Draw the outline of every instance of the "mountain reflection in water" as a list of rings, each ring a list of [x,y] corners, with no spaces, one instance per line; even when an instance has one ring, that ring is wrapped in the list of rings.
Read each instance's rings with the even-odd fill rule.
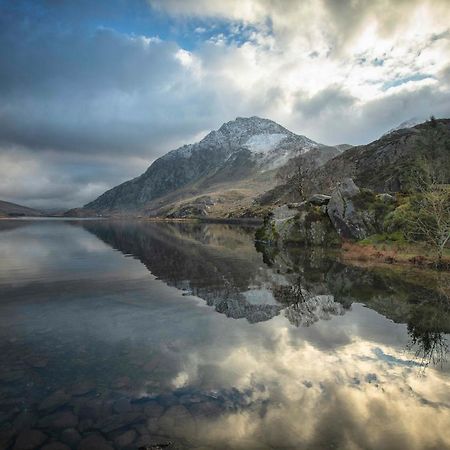
[[[110,447],[130,449],[170,442],[173,448],[430,449],[450,448],[450,379],[447,355],[450,326],[449,276],[409,270],[347,266],[322,250],[254,248],[254,228],[211,224],[92,221],[16,221],[0,222],[0,351],[3,356],[0,371],[0,448],[14,448],[20,438],[42,438],[38,446],[55,441],[77,449],[91,439]]]

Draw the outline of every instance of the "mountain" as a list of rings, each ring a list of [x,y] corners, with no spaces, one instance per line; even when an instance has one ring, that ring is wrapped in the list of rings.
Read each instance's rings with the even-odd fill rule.
[[[257,117],[239,118],[224,124],[217,130],[211,132],[199,142],[183,146],[168,153],[154,162],[141,176],[121,184],[106,192],[80,209],[69,211],[67,215],[134,215],[178,217],[207,215],[224,217],[231,211],[244,211],[251,206],[253,198],[277,185],[276,175],[279,168],[286,164],[290,159],[313,150],[319,151],[322,162],[340,153],[337,147],[326,147],[303,136],[295,134],[273,121]]]
[[[416,117],[414,117],[402,122],[397,126],[391,129],[383,135],[387,135],[395,131],[401,130],[402,129],[411,128],[421,123],[422,121]]]
[[[358,186],[368,188],[378,192],[397,192],[409,190],[415,182],[418,174],[428,170],[436,175],[445,183],[450,183],[450,119],[434,119],[410,128],[406,128],[394,131],[369,144],[353,147],[329,161],[311,173],[310,181],[315,191],[328,192],[339,181],[348,177],[352,178]]]
[[[40,211],[30,208],[9,202],[3,201],[0,200],[0,217],[9,217],[32,216],[41,216],[42,214]]]

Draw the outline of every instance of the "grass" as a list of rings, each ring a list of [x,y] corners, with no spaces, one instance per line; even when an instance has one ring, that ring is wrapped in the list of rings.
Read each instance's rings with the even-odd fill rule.
[[[435,256],[431,248],[423,244],[413,244],[405,242],[400,233],[392,233],[388,235],[374,235],[360,242],[344,242],[342,246],[341,258],[346,261],[351,261],[367,263],[390,264],[411,265],[419,267],[433,267],[435,264]],[[450,270],[450,248],[444,252],[442,263],[444,269]]]

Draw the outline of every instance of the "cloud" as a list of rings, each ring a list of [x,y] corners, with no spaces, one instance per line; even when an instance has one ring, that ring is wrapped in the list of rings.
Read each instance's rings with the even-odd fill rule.
[[[324,0],[313,2],[254,0],[231,1],[191,0],[150,0],[132,8],[123,2],[70,2],[20,0],[0,6],[0,52],[8,57],[0,59],[0,147],[3,154],[11,155],[18,149],[36,163],[35,177],[48,180],[48,190],[53,185],[55,203],[61,190],[56,181],[58,176],[47,177],[47,166],[74,182],[63,204],[73,206],[92,200],[102,186],[111,187],[129,176],[136,176],[157,157],[182,144],[190,142],[234,117],[257,115],[271,118],[294,131],[326,143],[366,143],[409,117],[450,116],[450,31],[450,12],[446,0],[348,1]],[[27,200],[28,188],[10,178],[11,187],[0,190],[0,198]],[[80,164],[97,189],[85,190],[86,180],[79,181]],[[49,197],[43,194],[42,201],[48,205]]]

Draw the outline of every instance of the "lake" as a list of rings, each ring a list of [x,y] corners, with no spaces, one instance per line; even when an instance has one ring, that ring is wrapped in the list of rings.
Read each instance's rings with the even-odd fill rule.
[[[255,228],[235,225],[94,220],[0,220],[0,448],[62,450],[163,448],[230,449],[450,449],[450,368],[447,360],[450,326],[449,275],[410,269],[345,264],[326,250],[293,248],[282,251],[254,243]]]

